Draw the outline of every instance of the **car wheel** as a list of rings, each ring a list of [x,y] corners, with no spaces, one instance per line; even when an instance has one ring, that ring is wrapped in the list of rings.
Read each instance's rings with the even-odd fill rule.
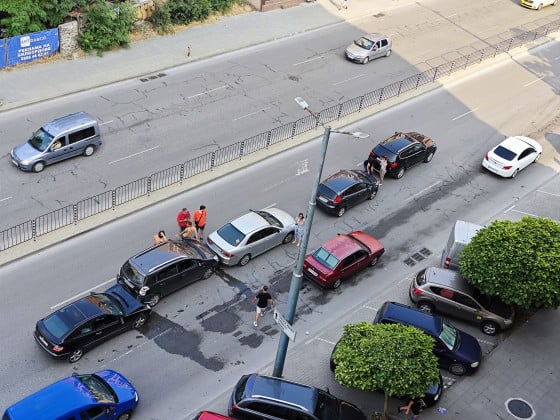
[[[421,301],[417,303],[417,308],[424,312],[431,313],[434,311],[434,306],[430,303],[425,301]]]
[[[83,355],[83,350],[80,348],[76,349],[71,353],[71,354],[68,359],[70,363],[74,363],[81,359],[81,358]]]
[[[519,171],[519,169],[515,169],[511,176],[512,179],[515,178]]]
[[[397,173],[396,176],[397,179],[401,179],[403,176],[405,172],[405,168],[403,167],[401,167]]]
[[[286,244],[290,243],[293,239],[294,238],[294,234],[295,233],[291,232],[285,236],[282,242],[282,244]]]
[[[214,269],[210,268],[208,268],[204,273],[202,277],[205,280],[209,278],[213,275],[214,271]]]
[[[481,324],[481,329],[484,334],[492,336],[497,334],[500,330],[499,326],[494,322],[490,321],[486,321]]]
[[[465,375],[466,371],[466,367],[464,365],[456,363],[452,363],[449,367],[448,370],[453,374],[458,376],[462,376]]]
[[[385,55],[385,57],[389,57],[391,54],[391,50],[389,49]]]
[[[342,280],[340,279],[338,279],[333,283],[332,288],[335,289],[339,288],[342,282]]]
[[[247,265],[251,258],[250,254],[247,254],[243,256],[239,262],[240,267],[241,266],[243,266]]]
[[[152,307],[156,306],[159,302],[161,297],[160,296],[159,294],[154,294],[149,297],[149,298],[144,300],[144,303]]]
[[[368,196],[368,200],[371,200],[376,197],[378,191],[377,189],[373,189]]]
[[[536,162],[540,159],[541,155],[542,154],[538,153],[533,162],[535,163]]]
[[[85,148],[83,153],[85,157],[86,156],[90,156],[93,155],[94,151],[94,146],[90,145]]]
[[[346,211],[346,208],[344,207],[340,207],[337,213],[337,216],[340,217],[344,215]]]
[[[374,257],[371,261],[370,259],[369,266],[373,267],[373,266],[377,265],[379,259],[378,257]]]
[[[369,61],[369,57],[366,56],[363,61],[362,64],[364,64],[364,65],[368,63]]]
[[[143,313],[139,315],[134,322],[134,328],[137,329],[141,328],[147,321],[148,317],[146,313]]]
[[[123,413],[116,419],[119,420],[129,420],[131,418],[132,414],[132,412],[131,411],[127,411]]]
[[[429,153],[424,160],[425,163],[429,163],[433,158],[434,154],[434,152],[433,151],[429,152]]]
[[[45,168],[45,163],[41,161],[34,164],[32,170],[33,168],[33,172],[39,173],[40,172]]]

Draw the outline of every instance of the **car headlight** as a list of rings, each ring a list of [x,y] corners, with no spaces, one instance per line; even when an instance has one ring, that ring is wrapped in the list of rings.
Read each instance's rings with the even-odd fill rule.
[[[142,296],[146,296],[147,292],[148,294],[149,288],[150,287],[145,286],[143,287],[139,290],[139,295]]]
[[[478,361],[476,362],[474,362],[469,365],[473,368],[479,367],[478,366],[480,362]]]

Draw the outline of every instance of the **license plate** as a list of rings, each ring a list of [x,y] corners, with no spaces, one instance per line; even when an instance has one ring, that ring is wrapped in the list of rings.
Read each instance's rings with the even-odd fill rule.
[[[319,198],[319,200],[325,203],[329,202],[328,201],[328,199],[322,196],[317,197]]]
[[[49,344],[46,339],[45,339],[41,336],[39,334],[39,340],[47,347],[49,347]]]
[[[309,268],[306,270],[314,276],[317,277],[318,275],[318,273],[313,270],[314,269]]]

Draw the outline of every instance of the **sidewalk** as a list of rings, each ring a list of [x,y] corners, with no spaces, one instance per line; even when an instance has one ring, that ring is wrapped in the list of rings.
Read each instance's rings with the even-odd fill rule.
[[[94,52],[84,57],[54,60],[48,63],[39,63],[22,67],[8,68],[0,71],[0,112],[90,89],[186,65],[195,61],[243,49],[331,25],[354,20],[413,3],[411,0],[351,0],[348,9],[338,10],[337,0],[317,0],[287,9],[267,12],[251,12],[222,19],[212,24],[197,25],[171,35],[160,36],[131,44],[130,48],[107,52],[100,58]],[[191,56],[187,57],[187,46],[191,46]]]

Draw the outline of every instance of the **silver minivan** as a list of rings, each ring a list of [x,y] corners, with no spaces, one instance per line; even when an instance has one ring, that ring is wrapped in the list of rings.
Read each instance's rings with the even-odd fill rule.
[[[54,120],[45,124],[38,130],[24,143],[13,148],[10,154],[12,163],[20,169],[26,171],[41,172],[45,166],[63,160],[79,155],[91,156],[101,144],[98,121],[85,112],[78,112]]]
[[[392,46],[392,42],[390,38],[384,35],[377,33],[365,35],[355,41],[346,48],[345,55],[350,60],[358,63],[365,64],[369,62],[370,60],[381,57],[387,57],[391,54]]]

